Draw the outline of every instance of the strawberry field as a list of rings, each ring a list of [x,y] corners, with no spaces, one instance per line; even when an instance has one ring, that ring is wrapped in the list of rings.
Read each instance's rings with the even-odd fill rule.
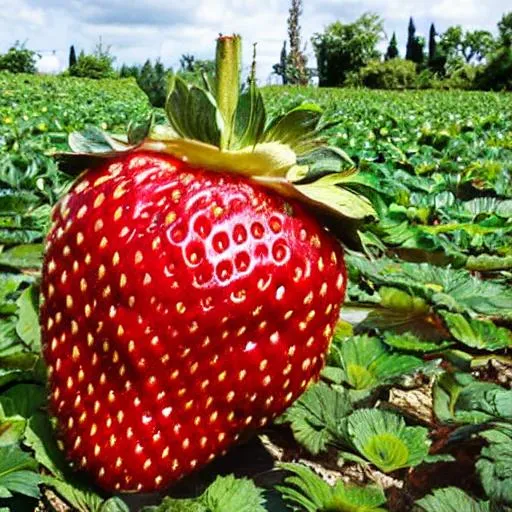
[[[332,228],[346,233],[348,280],[347,295],[321,378],[272,423],[251,434],[244,433],[236,447],[162,493],[111,496],[95,486],[78,468],[69,466],[58,444],[47,408],[46,369],[40,354],[39,293],[44,236],[50,230],[50,209],[70,187],[73,180],[64,161],[59,165],[52,153],[68,151],[68,134],[92,125],[113,134],[124,134],[131,119],[144,120],[152,110],[145,96],[132,80],[94,80],[0,74],[0,511],[68,511],[221,512],[352,511],[483,512],[512,510],[512,133],[512,98],[511,94],[433,91],[401,92],[276,87],[262,89],[267,111],[276,114],[310,101],[323,107],[323,137],[344,156],[346,170],[357,169],[347,188],[370,199],[377,216]],[[154,111],[157,123],[165,123],[163,111]],[[106,426],[91,435],[105,436]]]

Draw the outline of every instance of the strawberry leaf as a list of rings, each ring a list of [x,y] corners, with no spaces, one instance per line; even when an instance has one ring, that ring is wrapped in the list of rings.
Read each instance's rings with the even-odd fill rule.
[[[454,338],[468,346],[474,348],[492,351],[512,347],[512,332],[504,327],[497,327],[494,323],[489,320],[468,319],[460,314],[446,312],[442,312],[441,314],[450,332]]]
[[[328,444],[336,441],[339,423],[351,412],[352,406],[344,390],[337,391],[325,384],[320,382],[307,390],[280,418],[278,422],[289,422],[295,439],[313,454],[317,454],[325,450]]]
[[[12,497],[13,493],[17,493],[36,498],[41,494],[38,486],[41,481],[40,475],[35,472],[37,468],[37,462],[29,455],[21,450],[17,445],[0,447],[0,498],[7,498]]]
[[[413,467],[424,461],[428,454],[430,443],[427,437],[428,430],[421,427],[409,427],[401,417],[389,412],[375,409],[360,409],[351,414],[347,419],[345,428],[347,437],[354,448],[369,461],[384,472],[391,472],[404,467]]]
[[[343,380],[355,390],[369,390],[399,380],[402,376],[416,371],[423,367],[424,363],[421,359],[407,355],[393,353],[379,338],[363,335],[344,339],[336,337],[331,350],[331,362],[343,370]]]
[[[462,423],[479,424],[498,419],[512,420],[512,390],[507,390],[496,384],[487,382],[480,382],[474,379],[471,375],[462,373],[449,374],[445,372],[436,382],[433,389],[434,405],[434,411],[439,420],[445,423]]]
[[[489,444],[481,450],[481,454],[476,463],[476,468],[481,480],[482,485],[488,497],[494,502],[505,504],[511,507],[512,503],[512,426],[509,424],[500,424],[495,428],[481,433],[480,437],[484,438]]]
[[[267,127],[263,136],[263,141],[268,142],[279,142],[282,144],[289,145],[297,154],[301,154],[312,148],[311,141],[311,135],[317,128],[322,116],[322,109],[318,106],[314,104],[303,104],[273,119]]]
[[[160,505],[152,507],[146,507],[140,512],[231,512],[235,511],[240,512],[265,512],[263,491],[257,488],[252,481],[244,478],[238,479],[231,475],[221,477],[220,475],[208,488],[201,496],[195,499],[174,499],[166,497]]]
[[[131,148],[130,146],[117,140],[94,126],[89,125],[81,132],[74,132],[69,135],[68,144],[71,149],[74,153],[86,153],[99,154],[104,153],[106,154],[119,151],[124,151]]]
[[[33,286],[29,286],[20,296],[17,302],[19,308],[18,313],[19,318],[16,327],[17,334],[30,349],[35,352],[39,352],[41,347],[38,306],[38,289]]]
[[[365,487],[347,484],[341,480],[332,488],[311,470],[305,466],[297,464],[283,463],[278,466],[294,475],[286,478],[283,485],[277,486],[277,488],[285,500],[301,507],[308,512],[331,511],[372,512],[385,511],[380,506],[386,503],[386,498],[382,489],[376,486],[369,486]]]
[[[409,332],[401,334],[397,334],[390,332],[385,332],[384,335],[383,340],[387,345],[399,350],[414,352],[425,353],[441,351],[454,345],[454,342],[448,341],[444,341],[436,342],[422,339]]]
[[[80,484],[74,483],[50,476],[44,475],[42,477],[42,481],[45,485],[54,489],[59,495],[79,512],[101,512],[104,500],[101,496]]]
[[[419,500],[415,503],[423,512],[491,512],[489,502],[476,501],[460,489],[453,487],[438,489],[431,494]]]

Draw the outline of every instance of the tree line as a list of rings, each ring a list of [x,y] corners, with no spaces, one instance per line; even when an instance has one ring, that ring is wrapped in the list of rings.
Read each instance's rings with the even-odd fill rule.
[[[273,73],[281,78],[282,84],[307,85],[316,75],[320,87],[361,86],[392,89],[419,88],[451,88],[497,90],[512,90],[512,11],[503,15],[497,26],[497,37],[485,30],[466,30],[460,25],[450,27],[442,33],[438,33],[432,22],[427,39],[418,34],[412,16],[409,20],[405,56],[400,55],[398,38],[395,32],[391,35],[386,52],[382,56],[378,48],[385,35],[383,18],[373,13],[365,13],[353,22],[334,21],[321,32],[315,33],[311,39],[317,63],[317,68],[308,67],[306,45],[302,43],[300,19],[303,12],[302,0],[291,0],[288,19],[288,40],[284,41],[279,60],[273,67]],[[188,53],[181,56],[179,69],[175,71],[159,61],[148,60],[142,65],[122,65],[117,71],[114,66],[115,60],[110,47],[103,45],[101,38],[91,54],[81,51],[77,57],[74,46],[70,47],[68,68],[63,74],[94,79],[123,77],[132,77],[147,94],[152,104],[159,107],[164,105],[170,78],[176,73],[193,82],[202,83],[203,74],[213,74],[214,61],[197,59]],[[36,73],[37,54],[17,41],[4,55],[0,55],[0,69],[18,73]]]
[[[280,60],[273,68],[275,74],[281,77],[283,84],[306,84],[311,76],[317,75],[320,87],[363,86],[382,88],[426,88],[430,87],[449,88],[512,90],[512,11],[503,15],[497,26],[497,37],[487,30],[466,30],[460,25],[449,27],[444,33],[438,33],[432,22],[427,39],[418,34],[412,16],[409,21],[405,55],[401,57],[396,32],[391,35],[386,53],[382,56],[378,49],[379,44],[385,37],[384,20],[376,13],[366,13],[353,22],[345,23],[338,20],[327,26],[323,32],[315,33],[311,39],[317,62],[317,69],[308,69],[305,65],[305,58],[290,57],[297,52],[305,53],[300,44],[300,27],[298,18],[302,12],[302,0],[292,0],[288,22],[289,43],[292,49],[287,56],[285,40],[281,53]]]

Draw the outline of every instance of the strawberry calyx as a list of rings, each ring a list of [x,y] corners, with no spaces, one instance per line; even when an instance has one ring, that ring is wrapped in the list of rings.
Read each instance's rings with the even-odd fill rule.
[[[376,215],[370,200],[359,193],[356,166],[347,154],[340,149],[323,145],[320,136],[326,126],[321,124],[322,110],[316,104],[304,103],[268,121],[262,95],[256,86],[254,62],[247,88],[240,89],[241,39],[238,35],[218,37],[217,43],[215,80],[213,84],[204,76],[204,86],[188,85],[178,75],[174,78],[165,108],[169,124],[155,126],[153,115],[139,125],[131,124],[126,137],[111,136],[93,127],[87,127],[83,132],[70,134],[69,144],[73,152],[58,155],[66,168],[82,170],[94,164],[94,159],[116,157],[119,153],[142,150],[168,154],[187,162],[190,166],[226,173],[238,174],[276,191],[284,197],[296,199],[308,205],[344,241],[355,240],[352,231]]]

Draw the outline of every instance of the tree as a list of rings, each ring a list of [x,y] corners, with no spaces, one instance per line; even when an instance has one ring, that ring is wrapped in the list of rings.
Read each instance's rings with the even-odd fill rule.
[[[344,24],[338,20],[326,27],[324,33],[315,33],[312,39],[317,59],[319,80],[319,86],[339,86],[343,84],[349,73],[356,71],[365,66],[371,61],[380,57],[377,46],[384,34],[382,19],[375,13],[365,13],[353,23]]]
[[[113,65],[115,58],[111,53],[111,46],[104,46],[101,37],[96,45],[93,54],[87,54],[83,51],[81,51],[75,64],[69,70],[69,74],[72,76],[96,79],[110,78],[115,76]]]
[[[154,64],[148,59],[144,64],[136,77],[137,83],[142,90],[146,93],[151,104],[156,107],[163,108],[165,104],[169,87],[169,83],[172,70],[167,70],[159,59]]]
[[[429,34],[428,56],[429,68],[434,60],[437,54],[437,44],[436,37],[437,33],[434,24],[432,23],[430,27]]]
[[[306,67],[307,63],[307,59],[301,46],[301,40],[299,19],[302,14],[302,0],[291,0],[291,5],[287,22],[288,24],[288,31],[290,46],[290,50],[287,59],[287,66],[286,73],[288,82],[297,85],[306,85],[309,81],[309,74]]]
[[[416,63],[416,64],[421,65],[423,62],[425,57],[424,52],[425,41],[424,38],[416,36],[416,30],[412,16],[409,21],[408,32],[408,37],[406,49],[406,59]]]
[[[491,33],[483,30],[468,31],[464,32],[461,25],[449,27],[441,37],[440,46],[447,57],[450,68],[455,68],[462,63],[481,62],[486,56],[492,52],[495,47],[495,42]]]
[[[283,85],[285,85],[288,83],[287,76],[287,59],[286,40],[285,40],[282,47],[280,57],[280,62],[273,65],[273,71],[276,75],[281,76]]]
[[[385,60],[390,60],[399,57],[399,53],[397,41],[395,32],[393,32],[393,34],[387,49],[385,56]]]
[[[408,36],[406,48],[406,59],[409,60],[413,60],[414,48],[415,34],[416,30],[413,19],[414,18],[410,17],[408,28]]]
[[[444,76],[445,72],[446,56],[438,47],[436,36],[438,35],[433,22],[430,27],[429,35],[428,56],[428,68],[433,72],[440,76]]]
[[[193,72],[194,70],[194,65],[195,59],[194,55],[188,54],[183,54],[180,59],[180,64],[182,72],[183,71]]]
[[[77,59],[75,51],[74,45],[71,45],[69,55],[69,68],[73,67],[77,62]]]
[[[38,55],[35,51],[27,49],[24,43],[17,41],[4,55],[0,55],[0,71],[4,70],[13,73],[28,73],[32,74],[36,72],[36,60]]]
[[[499,38],[499,42],[500,46],[505,47],[512,47],[512,10],[511,12],[503,14],[502,19],[498,23]]]

